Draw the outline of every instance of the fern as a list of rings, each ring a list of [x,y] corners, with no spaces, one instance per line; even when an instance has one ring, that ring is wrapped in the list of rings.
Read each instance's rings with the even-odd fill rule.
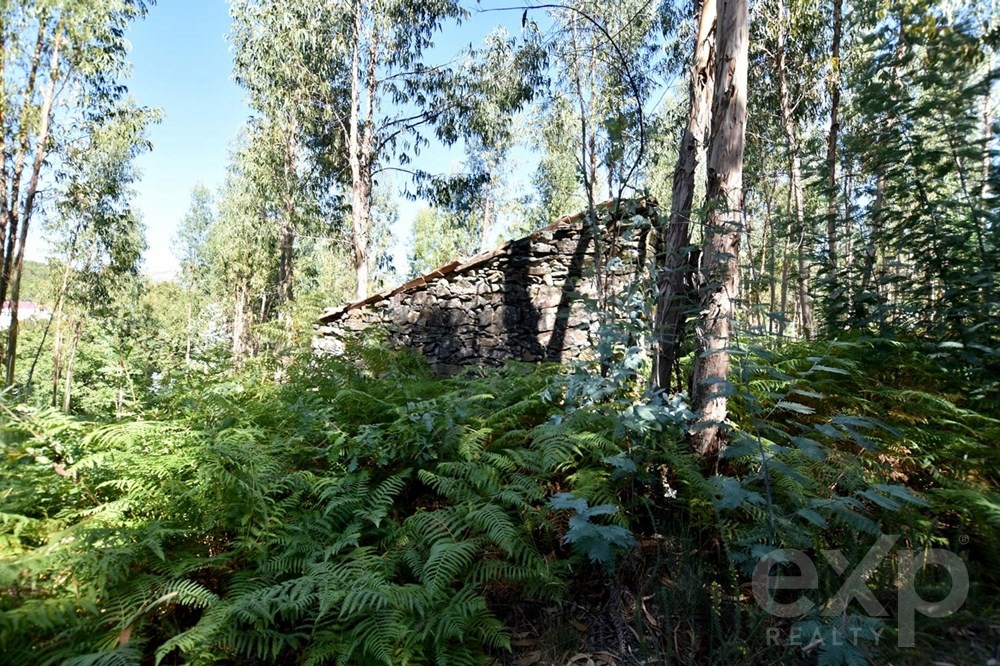
[[[933,386],[934,360],[913,368],[915,388],[855,370],[874,348],[861,344],[824,348],[798,344],[746,356],[747,390],[734,397],[737,432],[724,475],[708,480],[683,442],[688,413],[682,400],[643,393],[628,372],[597,381],[525,366],[440,380],[391,355],[366,351],[361,368],[336,360],[291,367],[285,387],[235,375],[167,397],[140,422],[105,424],[70,419],[54,411],[20,410],[6,424],[5,463],[14,473],[0,490],[0,583],[9,594],[0,603],[0,652],[22,661],[116,661],[128,658],[164,662],[483,662],[507,648],[510,636],[490,610],[497,590],[534,602],[555,599],[586,573],[591,556],[628,555],[621,563],[636,563],[629,536],[641,537],[643,550],[688,533],[693,548],[717,535],[736,561],[750,567],[764,545],[776,542],[801,549],[836,547],[891,525],[918,542],[943,523],[988,542],[995,539],[1000,503],[994,491],[996,422],[951,388]],[[723,566],[699,563],[697,589],[733,578]],[[557,509],[547,502],[559,493],[570,494],[584,511]],[[711,604],[697,612],[719,620]],[[670,559],[669,549],[657,547],[657,558]],[[911,493],[915,482],[928,493]]]

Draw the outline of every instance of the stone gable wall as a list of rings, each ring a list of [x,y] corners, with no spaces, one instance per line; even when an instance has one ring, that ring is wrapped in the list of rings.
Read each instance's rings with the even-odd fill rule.
[[[346,338],[374,326],[386,329],[390,345],[408,347],[421,353],[441,375],[453,374],[465,365],[495,366],[510,358],[527,361],[564,361],[591,356],[596,346],[599,323],[595,305],[598,299],[594,229],[604,229],[600,246],[607,294],[612,296],[645,281],[650,222],[657,213],[655,203],[646,200],[624,201],[613,219],[610,204],[597,209],[602,217],[597,226],[588,224],[582,214],[563,219],[549,227],[462,262],[452,263],[395,289],[376,294],[363,301],[325,312],[315,327],[314,349],[339,353]]]

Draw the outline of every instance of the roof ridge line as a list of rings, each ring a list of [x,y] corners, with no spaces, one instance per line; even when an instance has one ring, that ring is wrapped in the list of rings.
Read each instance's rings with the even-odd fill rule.
[[[483,251],[467,259],[455,260],[393,288],[385,289],[370,295],[366,298],[335,307],[325,309],[316,321],[324,324],[338,319],[349,311],[390,298],[401,292],[426,284],[436,279],[462,273],[500,255],[515,243],[527,240],[534,240],[542,234],[583,219],[588,215],[588,209],[574,214],[561,216],[554,222],[524,236],[508,240],[491,249]],[[637,204],[636,211],[650,202],[656,202],[652,197],[639,197],[628,199],[619,199],[618,202],[633,202]],[[614,198],[595,204],[594,209],[607,208],[615,202]]]

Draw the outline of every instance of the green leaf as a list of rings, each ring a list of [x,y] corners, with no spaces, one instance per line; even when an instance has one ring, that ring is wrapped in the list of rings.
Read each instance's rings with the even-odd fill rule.
[[[811,407],[796,402],[786,401],[778,401],[775,407],[777,408],[781,408],[801,414],[814,414],[815,410]]]
[[[789,394],[796,394],[806,396],[812,398],[823,399],[827,396],[821,393],[809,390],[796,388],[789,389]]]
[[[859,496],[869,500],[886,510],[895,511],[901,508],[900,503],[875,492],[873,491],[865,490],[857,492]]]
[[[885,494],[896,498],[910,504],[926,507],[931,506],[927,501],[913,494],[911,490],[904,486],[900,485],[895,485],[875,484],[873,489]]]
[[[791,442],[797,446],[806,456],[815,461],[822,460],[826,455],[826,447],[817,441],[810,438],[800,437],[791,437]]]
[[[843,375],[851,375],[850,371],[839,368],[823,365],[815,364],[811,370],[821,371]]]
[[[801,508],[796,511],[796,514],[804,518],[813,525],[821,528],[827,525],[826,519],[816,511],[806,508]]]

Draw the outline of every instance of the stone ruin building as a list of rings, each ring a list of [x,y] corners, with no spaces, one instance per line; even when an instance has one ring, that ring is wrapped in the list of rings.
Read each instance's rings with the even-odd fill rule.
[[[314,350],[339,354],[346,339],[374,326],[385,330],[390,346],[411,348],[423,355],[440,375],[451,375],[467,365],[497,366],[509,359],[528,361],[564,361],[593,358],[600,326],[599,307],[628,293],[646,289],[652,224],[659,212],[654,201],[642,199],[599,204],[596,225],[583,213],[566,217],[523,238],[513,240],[464,261],[454,261],[398,287],[377,293],[363,300],[325,311],[315,325]]]

